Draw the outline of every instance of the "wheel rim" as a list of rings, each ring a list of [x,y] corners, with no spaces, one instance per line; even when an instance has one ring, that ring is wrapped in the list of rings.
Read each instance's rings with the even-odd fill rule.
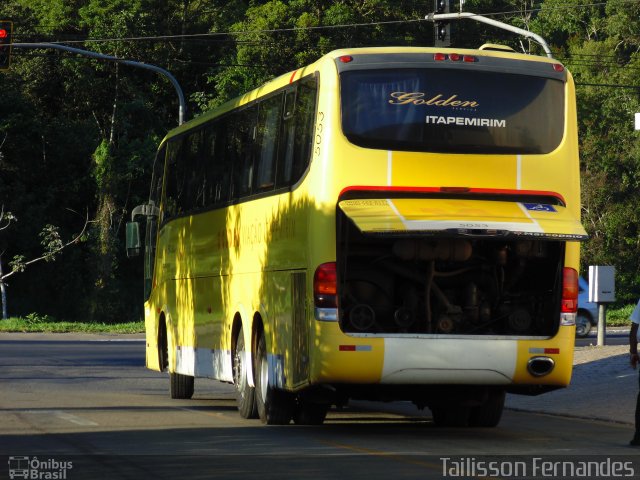
[[[259,371],[260,379],[260,387],[259,391],[263,402],[266,401],[268,384],[268,365],[266,360],[263,356],[260,361],[260,373]]]
[[[582,316],[578,316],[576,322],[576,326],[577,334],[580,335],[584,335],[588,331],[588,327],[589,321],[586,317]]]
[[[244,398],[245,394],[244,387],[246,383],[246,365],[244,359],[245,352],[244,349],[244,339],[241,332],[240,332],[234,357],[234,361],[233,374],[236,391]]]

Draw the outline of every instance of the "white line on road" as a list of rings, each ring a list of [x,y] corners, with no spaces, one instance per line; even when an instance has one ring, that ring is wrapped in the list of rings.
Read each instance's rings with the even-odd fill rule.
[[[52,415],[58,418],[78,425],[85,426],[98,426],[99,424],[90,420],[71,414],[58,410],[28,410],[23,413],[36,414],[45,414]]]

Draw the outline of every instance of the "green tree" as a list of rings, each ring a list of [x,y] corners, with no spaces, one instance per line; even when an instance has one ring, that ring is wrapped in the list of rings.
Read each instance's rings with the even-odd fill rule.
[[[12,260],[8,263],[10,270],[5,273],[2,262],[3,252],[0,252],[0,300],[2,311],[2,319],[8,319],[7,304],[6,280],[16,274],[24,272],[29,266],[42,261],[49,262],[53,262],[60,254],[64,249],[81,241],[90,222],[87,218],[81,232],[65,243],[60,234],[59,227],[49,224],[42,229],[39,234],[40,243],[43,248],[43,252],[38,256],[28,259],[23,255],[19,254],[13,256]],[[5,211],[4,206],[0,206],[0,232],[7,229],[19,219],[9,211]]]
[[[212,93],[201,93],[202,107],[218,105],[255,87],[276,76],[306,65],[332,50],[340,48],[380,45],[429,45],[432,41],[432,25],[425,22],[417,22],[427,13],[421,5],[407,1],[371,0],[364,2],[349,1],[271,0],[251,4],[242,18],[230,27],[235,43],[235,48],[228,51],[225,59],[226,65],[210,72],[209,83],[215,87]],[[411,20],[413,22],[400,24],[388,22]]]
[[[586,273],[587,265],[614,265],[617,271],[618,297],[621,301],[634,301],[640,293],[640,214],[637,206],[640,202],[640,149],[637,132],[633,131],[633,114],[640,110],[640,92],[637,76],[640,66],[640,3],[621,0],[610,0],[605,4],[584,5],[576,1],[546,0],[535,24],[552,39],[559,58],[569,67],[576,80],[581,153],[583,222],[591,237],[582,250],[582,271]]]

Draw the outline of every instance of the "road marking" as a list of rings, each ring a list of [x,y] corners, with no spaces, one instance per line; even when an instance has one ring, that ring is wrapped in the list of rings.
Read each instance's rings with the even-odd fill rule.
[[[98,426],[99,424],[90,420],[65,412],[58,410],[28,410],[23,413],[34,414],[43,414],[52,415],[57,418],[72,423],[83,426]]]
[[[196,413],[212,417],[226,421],[236,423],[237,418],[231,418],[223,413],[219,412],[206,411],[192,408],[184,407],[173,407],[177,410],[185,411],[191,413]]]
[[[106,338],[104,339],[97,339],[77,340],[80,342],[85,342],[83,341],[90,342],[132,342],[143,343],[147,340],[144,338]]]
[[[405,453],[383,451],[362,447],[358,447],[354,446],[321,439],[316,439],[318,442],[328,446],[370,456],[390,459],[402,463],[410,464],[425,467],[430,470],[442,471],[442,465],[432,462],[413,459]]]
[[[52,413],[58,418],[62,419],[75,424],[83,426],[98,426],[98,423],[92,421],[81,417],[64,412],[60,411],[53,411]]]

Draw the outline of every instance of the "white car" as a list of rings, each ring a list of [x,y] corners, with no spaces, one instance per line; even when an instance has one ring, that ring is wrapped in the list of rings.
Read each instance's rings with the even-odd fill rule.
[[[576,336],[582,338],[587,336],[593,326],[597,326],[598,320],[598,305],[593,302],[589,302],[588,297],[589,286],[588,281],[581,277],[579,277],[579,285],[578,308],[576,323]]]

